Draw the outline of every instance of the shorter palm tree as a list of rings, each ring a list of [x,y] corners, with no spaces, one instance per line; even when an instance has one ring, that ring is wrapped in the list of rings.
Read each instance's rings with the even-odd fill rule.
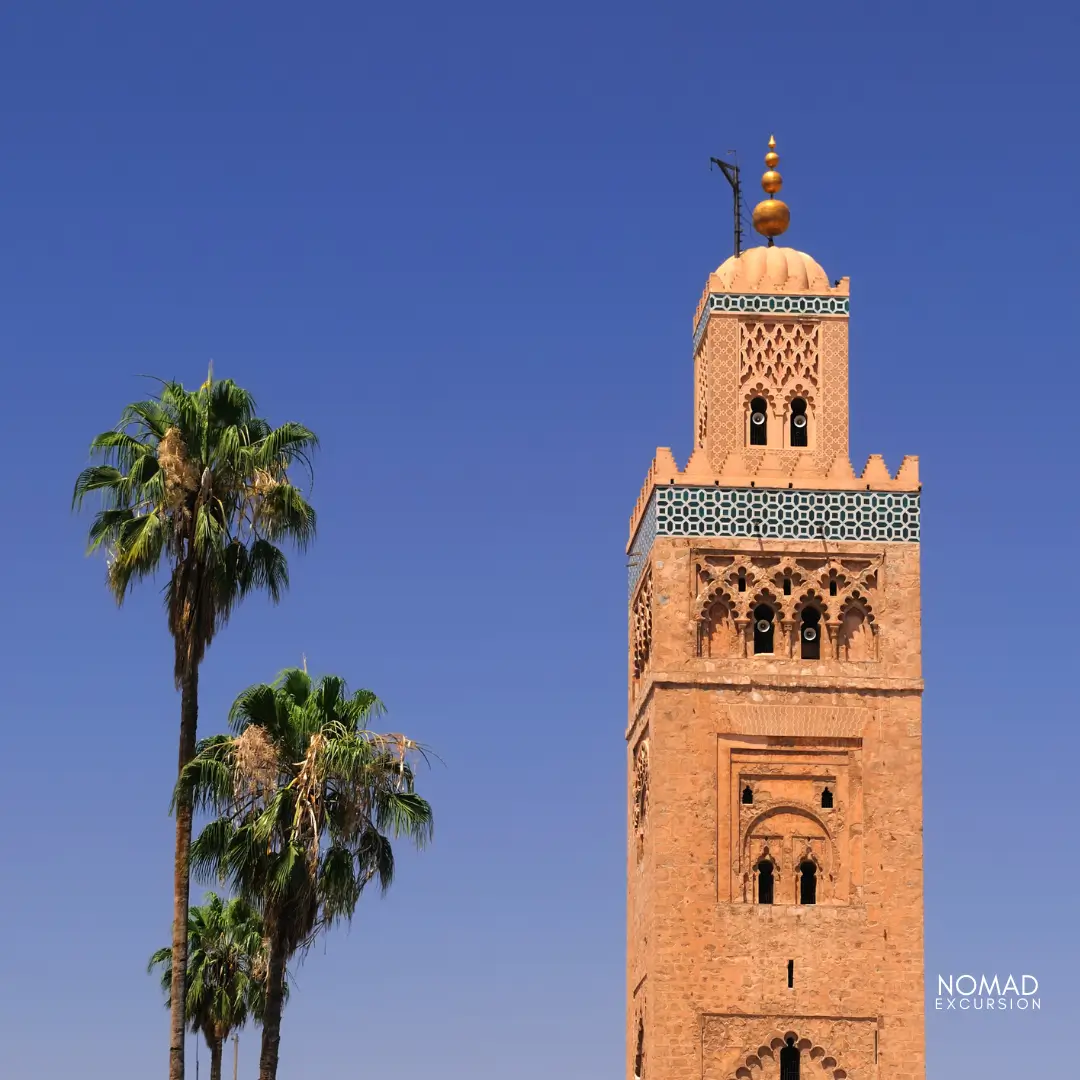
[[[190,907],[186,1010],[187,1020],[192,1031],[203,1034],[211,1053],[211,1080],[221,1080],[223,1047],[230,1034],[243,1027],[249,1017],[260,1021],[265,1007],[266,971],[266,952],[262,919],[245,900],[237,898],[226,901],[210,891],[202,905]],[[172,983],[172,948],[166,947],[156,951],[151,958],[148,970],[160,968],[162,987],[168,999]]]
[[[364,888],[375,878],[384,892],[393,880],[394,860],[391,838],[403,836],[422,847],[431,835],[432,815],[429,804],[414,792],[412,760],[421,749],[402,735],[381,735],[367,729],[368,721],[382,710],[377,697],[365,689],[349,694],[344,680],[329,675],[315,682],[304,670],[288,669],[273,684],[252,686],[235,701],[230,717],[236,735],[206,738],[179,783],[176,798],[221,815],[206,826],[192,846],[192,868],[197,874],[218,876],[262,913],[267,942],[267,984],[260,1059],[260,1080],[276,1080],[285,974],[288,961],[311,944],[319,932],[339,921],[351,919]]]

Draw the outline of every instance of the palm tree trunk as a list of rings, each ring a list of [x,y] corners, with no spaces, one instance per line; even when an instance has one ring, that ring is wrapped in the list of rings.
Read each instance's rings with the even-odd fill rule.
[[[279,1052],[281,1019],[283,1008],[286,959],[283,936],[276,920],[269,920],[268,931],[269,943],[267,969],[267,984],[265,1006],[262,1022],[262,1032],[259,1080],[276,1080]]]
[[[184,1052],[189,892],[189,857],[192,834],[192,807],[189,799],[180,799],[176,808],[176,830],[174,868],[174,907],[172,937],[172,979],[170,993],[170,1047],[169,1080],[184,1080]],[[198,707],[198,671],[197,667],[181,678],[181,715],[178,774],[195,756]]]
[[[221,1080],[222,1072],[222,1057],[223,1041],[220,1039],[215,1039],[210,1043],[211,1063],[211,1069],[210,1080]]]

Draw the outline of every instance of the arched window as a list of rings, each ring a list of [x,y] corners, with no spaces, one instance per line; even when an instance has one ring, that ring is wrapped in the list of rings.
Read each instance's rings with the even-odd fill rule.
[[[754,640],[753,654],[771,654],[774,650],[774,614],[772,608],[765,604],[758,604],[754,610],[754,622],[753,626]]]
[[[820,613],[815,607],[805,607],[801,615],[800,639],[801,659],[820,659],[821,618]]]
[[[772,862],[766,859],[758,863],[758,904],[772,904],[774,893],[774,874]]]
[[[788,1036],[787,1045],[780,1050],[780,1080],[800,1080],[800,1052],[796,1046],[794,1038]]]
[[[800,903],[810,905],[816,904],[816,886],[817,882],[816,873],[816,864],[808,859],[800,863]]]
[[[826,787],[823,791],[821,797],[821,808],[834,808],[833,793],[830,788]]]
[[[848,660],[859,661],[871,660],[874,656],[873,634],[866,613],[860,608],[854,607],[846,611],[842,619],[840,639],[843,650],[842,657]]]
[[[807,402],[802,398],[795,398],[791,401],[790,410],[790,446],[795,447],[808,447],[808,429]]]
[[[711,605],[707,611],[701,629],[700,643],[702,656],[719,658],[731,655],[735,652],[738,641],[738,632],[734,624],[729,607],[723,600],[718,600]]]
[[[750,786],[748,785],[743,788],[741,799],[743,805],[752,805],[754,800],[753,797],[753,792]]]
[[[768,406],[766,400],[761,397],[756,397],[750,401],[750,445],[759,446],[767,446],[767,412]]]

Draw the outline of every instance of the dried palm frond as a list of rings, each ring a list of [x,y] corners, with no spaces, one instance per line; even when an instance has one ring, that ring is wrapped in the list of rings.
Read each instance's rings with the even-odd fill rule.
[[[234,740],[234,757],[238,796],[254,798],[270,796],[277,789],[279,778],[278,751],[270,737],[262,727],[251,724]]]
[[[160,439],[157,449],[157,459],[164,475],[165,483],[165,502],[169,510],[176,512],[186,506],[188,495],[199,488],[200,477],[198,467],[190,460],[185,442],[179,429],[171,426]]]

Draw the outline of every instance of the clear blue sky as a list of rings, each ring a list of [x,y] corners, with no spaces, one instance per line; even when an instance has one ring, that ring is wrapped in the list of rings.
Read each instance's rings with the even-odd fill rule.
[[[444,760],[421,780],[437,811],[437,843],[425,856],[404,858],[391,896],[365,899],[350,933],[337,933],[302,967],[284,1025],[283,1076],[600,1080],[623,1070],[625,523],[656,445],[687,455],[691,432],[691,317],[706,275],[730,253],[728,189],[707,158],[738,147],[752,185],[768,133],[776,131],[792,220],[788,240],[852,283],[852,456],[921,454],[924,485],[927,972],[1034,972],[1045,1002],[1040,1016],[929,1016],[929,1076],[1065,1075],[1077,987],[1076,633],[1077,173],[1077,9],[1061,4],[494,4],[34,2],[0,13],[0,428],[7,479],[0,586],[5,618],[0,854],[0,1075],[101,1080],[164,1074],[167,1017],[144,960],[169,934],[172,833],[166,810],[175,760],[178,704],[158,592],[145,587],[118,613],[67,503],[89,439],[146,389],[141,372],[199,383],[208,365],[250,387],[270,419],[304,421],[323,438],[315,489],[321,535],[279,609],[251,602],[212,648],[203,674],[203,734],[219,729],[234,693],[301,659],[375,689],[392,707],[388,724],[429,742]],[[253,1076],[254,1040],[242,1042],[242,1071]]]

